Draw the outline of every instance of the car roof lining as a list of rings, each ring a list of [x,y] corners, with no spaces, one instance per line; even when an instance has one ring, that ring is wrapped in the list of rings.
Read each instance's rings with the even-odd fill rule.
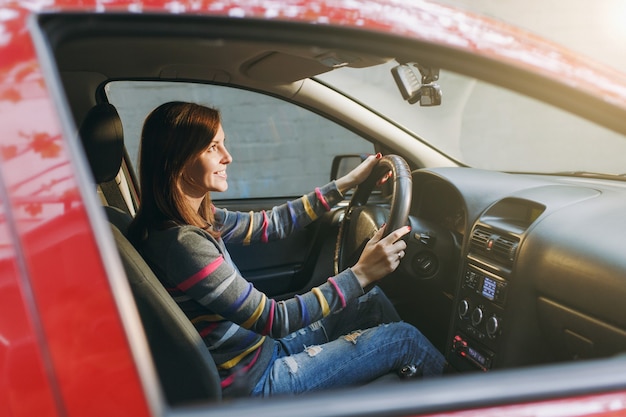
[[[386,62],[389,58],[343,50],[339,48],[307,45],[301,46],[291,42],[270,40],[262,42],[262,37],[253,36],[257,41],[242,40],[242,33],[254,31],[254,25],[245,24],[245,28],[231,28],[231,34],[222,30],[223,19],[214,19],[221,24],[207,24],[206,19],[185,19],[185,25],[169,23],[171,18],[160,16],[97,15],[64,14],[40,16],[40,23],[49,41],[70,102],[80,98],[81,82],[92,82],[97,79],[147,79],[180,80],[223,83],[276,93],[283,95],[286,88],[295,92],[299,87],[299,81],[330,71],[335,67],[363,67]],[[93,83],[87,88],[93,93]],[[80,74],[77,81],[75,74]]]
[[[186,40],[152,37],[116,37],[80,38],[60,45],[55,51],[60,71],[83,71],[95,68],[109,78],[127,78],[142,77],[175,79],[179,78],[235,82],[241,84],[252,84],[256,81],[284,84],[310,77],[332,70],[332,62],[341,61],[342,66],[360,67],[379,64],[385,61],[378,58],[335,50],[314,47],[296,48],[278,44],[261,42],[254,43],[231,40],[217,40],[213,41],[200,38]],[[94,41],[97,41],[97,49],[93,48]],[[142,59],[138,67],[138,55]]]
[[[622,109],[600,96],[556,78],[546,78],[538,73],[490,57],[477,51],[470,52],[454,45],[434,45],[425,40],[411,39],[357,28],[305,24],[274,20],[268,28],[268,21],[256,19],[237,19],[196,15],[184,16],[179,15],[112,13],[46,13],[38,16],[38,22],[53,53],[60,73],[98,72],[109,78],[180,79],[225,82],[234,85],[275,93],[274,87],[281,86],[279,96],[290,83],[293,91],[297,91],[299,79],[310,77],[344,65],[358,67],[379,64],[397,56],[399,61],[416,61],[423,65],[450,70],[495,84],[547,102],[626,135],[626,127],[623,123]],[[66,85],[69,101],[75,100],[71,93],[79,90]]]

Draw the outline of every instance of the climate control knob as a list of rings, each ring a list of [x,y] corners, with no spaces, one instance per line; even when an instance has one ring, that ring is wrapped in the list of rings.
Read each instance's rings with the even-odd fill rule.
[[[486,329],[488,336],[493,337],[497,336],[497,335],[500,330],[500,320],[497,316],[493,315],[487,319],[486,324]]]
[[[468,314],[469,314],[470,306],[469,301],[466,299],[462,299],[464,300],[461,300],[458,306],[458,313],[460,318],[463,319],[467,318]]]
[[[471,318],[472,323],[474,326],[478,326],[482,322],[484,317],[484,313],[481,307],[479,307],[481,306],[477,307],[472,311]]]

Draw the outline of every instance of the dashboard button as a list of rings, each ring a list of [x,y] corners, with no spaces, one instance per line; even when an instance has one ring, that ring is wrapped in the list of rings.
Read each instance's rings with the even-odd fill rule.
[[[498,336],[497,335],[500,330],[500,320],[497,316],[493,315],[487,319],[486,324],[486,328],[487,334],[491,337],[493,337]]]
[[[468,300],[466,299],[462,299],[458,306],[458,313],[460,318],[465,320],[468,316],[470,309],[470,305]]]
[[[471,319],[473,326],[477,326],[482,322],[484,317],[484,313],[481,307],[476,307],[472,312]]]

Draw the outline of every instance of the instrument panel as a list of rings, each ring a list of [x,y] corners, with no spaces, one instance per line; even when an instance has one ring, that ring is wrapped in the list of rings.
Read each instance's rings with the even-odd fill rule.
[[[465,206],[458,192],[447,183],[437,179],[429,179],[421,182],[414,181],[413,198],[411,214],[416,217],[433,222],[452,232],[462,239],[465,234],[467,223],[467,215]]]

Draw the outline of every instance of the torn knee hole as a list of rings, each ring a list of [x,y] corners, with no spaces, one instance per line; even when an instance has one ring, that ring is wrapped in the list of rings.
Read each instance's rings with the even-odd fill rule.
[[[322,350],[322,347],[317,345],[313,346],[310,346],[305,348],[305,352],[310,356],[308,357],[314,357],[319,354]]]
[[[285,357],[283,360],[284,364],[288,367],[290,373],[293,374],[297,373],[298,369],[298,364],[297,362],[294,358],[290,357]]]
[[[345,340],[353,344],[356,344],[359,337],[363,332],[361,330],[357,330],[345,336],[344,337]]]

